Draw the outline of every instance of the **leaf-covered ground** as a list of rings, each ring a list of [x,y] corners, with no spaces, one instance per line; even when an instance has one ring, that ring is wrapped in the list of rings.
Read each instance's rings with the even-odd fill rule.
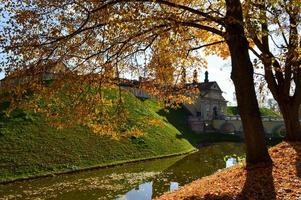
[[[266,166],[261,164],[253,166],[247,169],[240,164],[224,170],[207,177],[195,181],[187,185],[172,193],[167,193],[157,199],[164,200],[180,199],[191,200],[210,199],[214,200],[241,199],[257,200],[262,199],[270,200],[275,199],[279,199],[296,200],[301,199],[301,143],[291,143],[283,142],[278,145],[270,149],[269,152],[273,161],[273,166]]]

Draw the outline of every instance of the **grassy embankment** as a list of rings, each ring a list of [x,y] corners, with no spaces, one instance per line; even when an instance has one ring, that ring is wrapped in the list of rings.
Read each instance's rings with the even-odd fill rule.
[[[282,116],[278,113],[270,109],[266,108],[260,108],[260,112],[262,116],[274,117],[278,118]],[[228,106],[227,109],[227,115],[239,115],[238,111],[238,107],[236,106]]]
[[[128,110],[130,121],[135,125],[136,121],[146,116],[150,119],[154,119],[160,122],[160,126],[148,124],[145,120],[144,125],[139,127],[145,133],[140,136],[131,136],[123,137],[118,140],[114,140],[108,136],[97,135],[85,126],[79,126],[71,128],[67,128],[59,130],[45,122],[42,114],[33,114],[20,110],[16,110],[8,117],[2,112],[0,119],[0,181],[4,181],[33,176],[69,171],[96,166],[102,166],[116,164],[124,162],[145,159],[189,152],[194,150],[194,148],[180,131],[166,120],[166,119],[155,112],[162,108],[155,102],[150,100],[142,101],[128,93],[124,93],[126,109]],[[1,111],[3,111],[7,105],[3,102],[1,106]]]
[[[115,140],[108,136],[98,135],[85,126],[78,126],[71,128],[58,129],[49,125],[45,120],[44,114],[27,112],[23,110],[16,110],[11,113],[9,117],[5,115],[3,111],[7,108],[8,104],[3,101],[0,105],[0,182],[24,178],[48,175],[96,167],[107,166],[133,161],[168,156],[185,153],[195,150],[195,147],[200,143],[206,143],[224,141],[239,141],[238,136],[232,136],[215,133],[197,135],[191,132],[186,124],[186,113],[184,109],[170,110],[167,112],[155,100],[144,100],[138,99],[131,94],[124,91],[123,95],[125,107],[129,114],[129,120],[126,128],[138,127],[142,130],[144,134],[140,136],[128,136]],[[154,119],[159,122],[160,126],[148,123],[148,121],[143,121],[146,115],[148,120]]]

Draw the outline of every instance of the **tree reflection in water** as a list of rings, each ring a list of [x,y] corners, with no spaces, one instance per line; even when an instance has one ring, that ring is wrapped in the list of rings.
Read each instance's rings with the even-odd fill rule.
[[[173,191],[186,184],[204,176],[207,176],[231,164],[235,164],[235,160],[231,159],[224,161],[225,156],[235,154],[241,157],[244,153],[244,148],[242,144],[238,143],[219,143],[210,146],[202,147],[198,152],[188,155],[135,163],[118,166],[110,168],[100,169],[65,175],[22,182],[18,182],[5,185],[0,185],[0,198],[26,199],[45,198],[72,200],[89,199],[97,199],[101,200],[114,199],[123,200],[121,199],[136,200],[148,200],[158,196],[168,191]]]

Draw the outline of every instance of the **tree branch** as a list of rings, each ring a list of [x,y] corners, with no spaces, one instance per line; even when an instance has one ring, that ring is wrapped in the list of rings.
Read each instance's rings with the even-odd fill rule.
[[[219,41],[211,43],[198,46],[191,49],[188,51],[192,51],[200,49],[204,47],[212,46],[218,44],[223,43],[226,41],[224,40],[220,41]]]
[[[208,26],[192,22],[174,21],[181,25],[191,27],[197,28],[203,30],[205,30],[218,35],[223,37],[224,36],[224,32],[221,31],[215,28]]]
[[[176,8],[182,9],[190,12],[201,16],[204,17],[209,20],[218,23],[220,25],[225,26],[224,19],[222,18],[214,17],[210,15],[207,13],[203,12],[199,10],[194,9],[191,7],[190,7],[183,5],[178,4],[164,0],[156,0],[155,2],[166,5],[171,7]],[[142,2],[151,1],[149,0],[137,0]]]
[[[207,44],[202,45],[192,48],[187,51],[187,57],[191,51],[193,51],[206,47],[216,45],[222,43],[224,43],[226,41],[224,40],[220,41],[219,41]]]
[[[155,3],[164,5],[168,6],[172,8],[176,8],[184,10],[197,15],[204,17],[209,20],[223,26],[225,26],[223,18],[215,17],[214,17],[207,13],[195,9],[191,7],[179,4],[165,0],[125,0],[113,0],[109,2],[105,4],[104,4],[100,7],[93,10],[92,12],[96,12],[102,9],[106,8],[111,5],[124,2],[144,2]]]

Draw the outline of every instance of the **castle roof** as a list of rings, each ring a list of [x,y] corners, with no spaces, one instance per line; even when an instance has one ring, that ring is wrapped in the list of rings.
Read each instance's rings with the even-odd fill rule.
[[[198,88],[199,86],[200,91],[207,91],[212,89],[214,85],[218,86],[218,85],[216,81],[213,81],[209,82],[204,82],[198,83]],[[215,88],[219,90],[222,92],[220,88],[219,87]]]

